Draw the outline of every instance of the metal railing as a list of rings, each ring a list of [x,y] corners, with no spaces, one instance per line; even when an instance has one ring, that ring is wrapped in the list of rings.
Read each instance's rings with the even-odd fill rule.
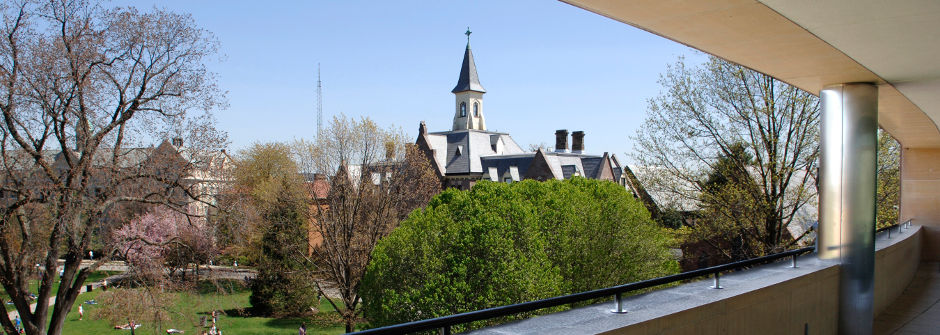
[[[789,257],[791,258],[791,267],[797,268],[797,256],[815,250],[813,246],[774,254],[681,273],[662,277],[605,288],[510,305],[496,307],[429,319],[393,325],[361,331],[353,334],[401,334],[440,329],[441,334],[450,335],[452,326],[527,312],[606,297],[614,297],[615,308],[610,312],[617,313],[626,313],[623,301],[624,293],[711,275],[714,276],[714,289],[721,289],[720,282],[720,273],[766,263]]]
[[[891,239],[892,230],[896,229],[896,233],[900,235],[903,231],[903,229],[907,229],[911,226],[913,219],[906,220],[907,221],[878,229],[876,230],[876,234],[878,233],[887,232],[887,238]]]

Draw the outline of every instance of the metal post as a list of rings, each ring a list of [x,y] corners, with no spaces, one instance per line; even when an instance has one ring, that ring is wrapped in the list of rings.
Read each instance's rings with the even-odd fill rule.
[[[891,237],[891,229],[886,229],[887,231],[887,238],[890,239]]]
[[[791,268],[798,268],[797,263],[797,256],[799,256],[795,254],[791,256],[792,262]]]
[[[622,293],[616,293],[615,296],[615,309],[611,310],[612,313],[620,314],[624,314],[628,312],[624,309],[624,305],[622,299]]]
[[[447,326],[440,328],[440,334],[443,335],[451,335],[451,326]]]
[[[877,85],[866,83],[852,83],[827,86],[820,93],[821,115],[819,173],[819,228],[817,238],[819,242],[818,257],[822,259],[837,259],[841,261],[838,322],[840,334],[872,334],[873,322],[874,275],[874,244],[876,193],[878,90]]]
[[[720,284],[720,274],[719,272],[715,272],[714,275],[714,285],[712,286],[710,286],[710,288],[715,289],[723,289]]]

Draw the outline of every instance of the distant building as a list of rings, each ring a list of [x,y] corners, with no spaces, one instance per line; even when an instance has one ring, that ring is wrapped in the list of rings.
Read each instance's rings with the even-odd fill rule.
[[[524,150],[506,133],[488,131],[485,123],[483,96],[486,92],[480,83],[470,45],[468,40],[457,84],[452,90],[455,95],[453,125],[450,131],[428,132],[425,122],[421,122],[416,144],[427,156],[442,182],[444,188],[468,189],[480,180],[511,182],[528,179],[543,180],[555,179],[560,180],[578,176],[587,178],[614,181],[626,186],[631,182],[623,175],[624,168],[613,154],[592,155],[585,153],[584,131],[574,131],[571,135],[571,149],[568,148],[569,133],[564,128],[555,132],[556,145],[553,151],[540,148],[533,152]]]
[[[223,150],[201,150],[183,146],[182,138],[161,141],[158,146],[121,148],[116,152],[110,147],[100,147],[89,160],[92,166],[85,181],[85,196],[103,199],[117,197],[139,197],[154,201],[158,199],[178,206],[191,215],[214,216],[218,196],[230,181],[230,173],[234,165],[230,156]],[[8,152],[6,157],[14,171],[7,171],[7,175],[0,182],[9,186],[0,201],[13,201],[22,193],[33,193],[41,204],[56,191],[46,176],[27,177],[22,180],[12,180],[11,176],[27,176],[38,172],[39,168],[33,157],[22,151]],[[67,152],[58,150],[42,150],[40,159],[50,166],[60,176],[65,175],[81,153],[71,152],[72,158],[67,160]],[[142,211],[152,205],[126,201],[115,207],[125,207],[132,203]],[[24,183],[20,188],[15,183]]]

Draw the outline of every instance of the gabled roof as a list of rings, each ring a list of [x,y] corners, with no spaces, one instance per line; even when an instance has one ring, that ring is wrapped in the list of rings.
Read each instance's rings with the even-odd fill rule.
[[[481,163],[483,167],[484,177],[488,177],[491,181],[502,181],[504,176],[508,175],[512,175],[515,181],[519,181],[527,176],[529,168],[532,162],[534,155],[533,153],[522,153],[524,154],[504,155],[496,155],[481,157]]]
[[[482,93],[486,92],[480,83],[478,77],[472,53],[469,42],[468,43],[465,52],[458,81],[458,82],[451,92],[455,93],[467,91],[474,91]]]
[[[442,169],[442,174],[457,174],[480,173],[485,172],[481,163],[482,156],[521,154],[525,151],[507,134],[503,133],[474,130],[457,130],[444,132],[429,133],[422,135],[428,146],[433,153],[433,158]]]

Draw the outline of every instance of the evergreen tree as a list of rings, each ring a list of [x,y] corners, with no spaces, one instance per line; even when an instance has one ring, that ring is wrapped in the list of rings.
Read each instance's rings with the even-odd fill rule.
[[[243,253],[256,264],[259,272],[251,284],[252,293],[250,300],[254,313],[260,315],[284,316],[304,314],[315,304],[316,291],[309,277],[311,270],[303,257],[308,251],[309,204],[310,198],[296,164],[291,158],[289,146],[277,143],[256,144],[242,153],[235,172],[234,198],[244,198],[237,201],[241,219],[229,224],[243,226],[245,230],[239,243],[243,245]]]
[[[305,210],[303,204],[282,193],[275,204],[264,216],[268,224],[265,228],[261,239],[260,254],[258,261],[258,275],[251,283],[251,291],[250,301],[254,313],[261,315],[299,315],[307,312],[311,306],[316,306],[316,288],[310,284],[308,267],[303,258],[297,256],[306,252],[307,240],[306,215],[300,211]]]

